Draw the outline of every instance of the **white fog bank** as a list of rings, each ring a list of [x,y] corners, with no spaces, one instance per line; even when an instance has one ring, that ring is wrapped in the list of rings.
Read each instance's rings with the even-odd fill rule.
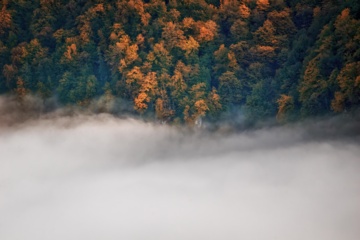
[[[355,140],[300,140],[304,133],[287,128],[280,128],[223,136],[219,134],[183,133],[179,130],[164,126],[156,126],[132,120],[121,120],[104,115],[95,117],[64,117],[56,119],[38,120],[14,127],[0,129],[0,240],[7,240],[228,240],[358,240],[360,235],[360,147]]]

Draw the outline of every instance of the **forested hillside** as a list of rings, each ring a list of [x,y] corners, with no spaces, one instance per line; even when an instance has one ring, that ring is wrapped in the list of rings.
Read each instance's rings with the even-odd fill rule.
[[[193,123],[200,117],[214,121],[237,112],[243,113],[246,118],[252,121],[260,119],[276,119],[281,122],[305,117],[352,110],[360,105],[360,1],[356,0],[207,0],[171,0],[167,1],[153,0],[1,0],[0,9],[0,92],[14,94],[20,103],[26,100],[27,94],[39,96],[45,102],[54,98],[61,106],[74,105],[84,108],[96,106],[96,111],[125,111],[137,113],[144,117],[166,122]]]

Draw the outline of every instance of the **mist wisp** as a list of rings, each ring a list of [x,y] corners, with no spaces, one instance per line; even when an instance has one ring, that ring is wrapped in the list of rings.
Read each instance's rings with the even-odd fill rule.
[[[128,119],[118,119],[105,114],[94,116],[80,116],[48,118],[40,118],[12,126],[3,125],[0,130],[0,239],[5,240],[63,240],[93,240],[98,239],[155,240],[215,240],[232,239],[255,240],[344,240],[358,240],[360,233],[360,149],[356,136],[343,139],[311,138],[306,126],[272,128],[235,134],[203,133],[186,133],[168,126],[161,126]]]

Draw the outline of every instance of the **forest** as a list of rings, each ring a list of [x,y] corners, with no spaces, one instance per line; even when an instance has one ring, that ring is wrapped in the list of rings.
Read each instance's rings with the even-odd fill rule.
[[[272,120],[282,123],[310,117],[354,111],[360,104],[360,1],[356,0],[173,0],[166,1],[151,0],[1,0],[0,8],[0,94],[14,96],[20,105],[25,104],[29,95],[38,97],[45,105],[70,106],[82,109],[91,109],[95,112],[126,113],[161,122],[192,125],[200,118],[212,122],[241,114],[249,122]]]

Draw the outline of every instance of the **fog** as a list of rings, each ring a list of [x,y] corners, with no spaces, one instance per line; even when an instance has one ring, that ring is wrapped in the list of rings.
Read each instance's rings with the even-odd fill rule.
[[[329,127],[320,128],[317,124],[287,126],[236,133],[209,133],[199,130],[190,130],[127,119],[120,119],[107,115],[88,116],[78,115],[35,119],[9,126],[9,121],[0,128],[0,240],[96,240],[100,239],[149,240],[222,240],[226,239],[259,240],[358,240],[360,235],[360,150],[357,136],[326,134],[317,138],[312,130],[317,129],[318,134]]]

